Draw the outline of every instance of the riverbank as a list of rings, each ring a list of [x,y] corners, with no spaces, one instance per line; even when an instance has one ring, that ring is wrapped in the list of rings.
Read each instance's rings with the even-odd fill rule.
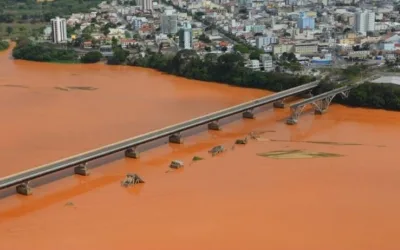
[[[8,41],[0,41],[0,51],[8,50],[7,49],[11,46],[10,45]]]
[[[186,78],[209,82],[217,82],[240,87],[253,88],[277,92],[298,86],[314,80],[314,77],[301,75],[291,75],[286,73],[254,71],[245,67],[244,68],[245,60],[240,54],[232,53],[226,53],[220,56],[213,54],[206,54],[202,59],[194,50],[181,50],[173,57],[149,51],[146,51],[146,57],[134,56],[128,56],[128,52],[118,47],[115,51],[115,55],[107,60],[107,64],[114,65],[126,64],[127,65],[154,69],[169,74]],[[335,102],[354,107],[362,107],[387,110],[400,111],[400,87],[395,85],[370,83],[366,83],[352,90],[348,98],[344,99],[338,96],[333,100]],[[13,58],[18,59],[58,63],[95,63],[101,61],[101,54],[98,52],[89,52],[80,59],[75,51],[71,49],[62,49],[49,47],[28,42],[20,41],[13,50]],[[350,78],[359,73],[363,66],[352,66],[347,69],[342,70],[338,73]],[[330,82],[326,80],[321,87],[316,89],[314,92],[319,93],[333,89],[337,87],[336,82]]]

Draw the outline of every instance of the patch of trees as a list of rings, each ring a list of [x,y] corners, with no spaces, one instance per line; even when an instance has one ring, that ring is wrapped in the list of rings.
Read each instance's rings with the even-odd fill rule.
[[[53,18],[56,16],[62,16],[69,15],[73,13],[87,12],[91,8],[96,7],[103,0],[60,0],[49,2],[45,1],[41,2],[38,2],[30,0],[0,0],[0,4],[1,10],[7,10],[7,12],[0,13],[0,23],[11,23],[15,22],[22,23],[26,23],[49,22],[51,18]]]
[[[279,91],[301,85],[314,79],[308,76],[295,76],[286,74],[271,72],[253,71],[245,67],[243,57],[237,53],[226,53],[219,56],[215,54],[208,54],[202,59],[198,56],[196,52],[192,50],[181,50],[173,57],[169,57],[159,53],[149,53],[143,58],[138,58],[129,64],[134,66],[147,67],[159,70],[171,74],[197,80],[208,81],[213,81],[243,87],[264,89],[274,91]]]
[[[91,51],[85,54],[85,55],[81,57],[81,62],[84,63],[95,63],[99,62],[102,58],[103,57],[101,53],[98,51]]]
[[[125,62],[130,52],[125,50],[120,47],[115,47],[113,50],[113,56],[112,56],[107,59],[107,64],[112,65],[118,65],[125,64]]]
[[[16,46],[13,50],[12,54],[15,59],[20,59],[32,61],[47,62],[76,62],[78,58],[77,54],[74,50],[55,47],[49,45],[43,44],[37,44],[33,43],[26,39],[21,39],[23,40],[19,40]]]
[[[5,50],[9,48],[9,42],[5,41],[0,41],[0,51]]]

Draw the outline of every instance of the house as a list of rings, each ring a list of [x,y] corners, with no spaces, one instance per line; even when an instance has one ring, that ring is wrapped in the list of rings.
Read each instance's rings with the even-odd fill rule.
[[[134,39],[120,39],[120,43],[123,49],[124,48],[125,48],[132,45],[137,44],[137,41]]]

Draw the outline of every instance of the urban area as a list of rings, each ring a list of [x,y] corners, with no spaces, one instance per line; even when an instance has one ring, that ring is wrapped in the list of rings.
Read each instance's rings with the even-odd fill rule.
[[[354,82],[373,73],[385,71],[396,72],[400,64],[400,39],[399,6],[394,2],[378,1],[339,0],[335,1],[325,0],[312,1],[298,0],[248,0],[232,1],[226,0],[204,1],[163,0],[158,1],[146,0],[117,0],[119,1],[90,2],[87,10],[77,13],[66,14],[59,10],[45,13],[39,11],[34,15],[13,16],[4,12],[0,17],[0,21],[10,22],[31,23],[44,21],[46,25],[40,29],[32,29],[25,38],[19,35],[12,26],[3,27],[3,32],[18,41],[13,53],[14,58],[37,61],[95,63],[103,60],[110,65],[124,64],[152,68],[173,74],[199,80],[223,82],[230,84],[278,91],[302,84],[315,78],[326,78],[328,88],[333,88],[333,83],[345,83],[350,80]],[[357,96],[348,100],[344,104],[400,110],[400,92],[392,87],[386,87],[396,94],[395,101],[386,104],[384,95],[369,101]],[[220,76],[215,67],[210,69],[210,63],[214,64],[231,63],[227,69],[218,68],[218,72],[231,71],[240,64],[240,76]],[[361,90],[364,96],[367,90],[376,94],[377,83],[372,89]],[[393,78],[387,76],[386,83],[398,84]],[[40,5],[49,8],[58,1]],[[268,81],[264,86],[259,86],[262,81]],[[25,27],[20,27],[18,31],[24,31]],[[71,5],[68,11],[74,11]]]

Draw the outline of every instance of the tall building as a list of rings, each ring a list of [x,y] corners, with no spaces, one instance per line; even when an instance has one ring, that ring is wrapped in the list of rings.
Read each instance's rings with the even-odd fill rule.
[[[188,22],[184,22],[179,34],[179,47],[185,49],[192,49],[193,39],[192,28],[190,23]]]
[[[143,12],[144,11],[153,11],[153,1],[151,0],[139,0],[139,6],[141,6]]]
[[[301,12],[297,22],[297,25],[299,29],[303,29],[314,30],[315,28],[315,18],[307,15],[305,12]]]
[[[373,12],[368,11],[365,11],[361,12],[357,12],[356,15],[355,30],[363,34],[366,34],[366,32],[371,31],[375,31],[375,13]]]
[[[176,14],[171,11],[169,11],[162,14],[161,19],[161,32],[165,34],[176,34],[178,30],[177,26],[178,20],[178,18]]]
[[[52,35],[52,41],[55,43],[59,43],[66,42],[67,40],[67,34],[66,19],[57,17],[53,19],[51,19]]]

